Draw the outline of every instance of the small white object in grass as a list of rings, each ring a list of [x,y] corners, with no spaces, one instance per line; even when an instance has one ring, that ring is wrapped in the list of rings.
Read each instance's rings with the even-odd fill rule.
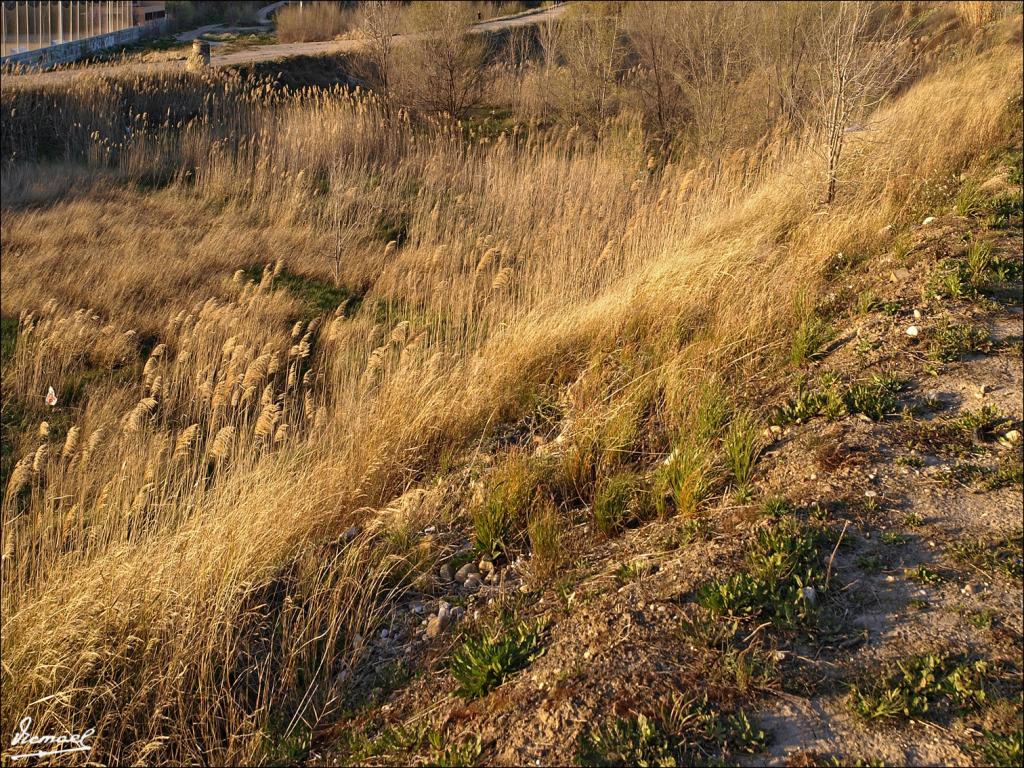
[[[58,401],[57,396],[52,386],[50,386],[46,395],[45,400],[46,404],[52,407],[56,406]]]
[[[878,496],[877,492],[873,490],[869,490],[865,492],[865,496],[868,498],[874,498]]]
[[[1009,443],[1014,444],[1020,441],[1021,437],[1021,433],[1017,430],[1009,430],[1004,436]]]
[[[919,309],[914,309],[913,314],[914,319],[921,319],[922,315]]]
[[[919,333],[919,327],[912,325],[906,328],[906,335],[910,336],[910,337],[914,338],[918,337]]]
[[[926,226],[932,223],[936,220],[934,216],[928,216],[923,220],[922,225],[922,226]]]

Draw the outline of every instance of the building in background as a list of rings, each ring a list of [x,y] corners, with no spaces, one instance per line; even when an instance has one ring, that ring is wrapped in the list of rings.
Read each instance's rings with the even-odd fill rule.
[[[0,56],[5,58],[15,56],[17,61],[27,58],[21,55],[54,47],[52,57],[32,56],[31,60],[63,60],[79,51],[81,55],[135,39],[140,35],[128,31],[162,24],[166,13],[165,2],[138,2],[130,0],[3,0],[0,18]],[[90,44],[58,49],[55,47],[99,37]]]

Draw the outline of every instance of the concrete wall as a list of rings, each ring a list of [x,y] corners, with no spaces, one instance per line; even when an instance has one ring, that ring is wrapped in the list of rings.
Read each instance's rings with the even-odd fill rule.
[[[168,19],[158,19],[139,26],[118,30],[110,33],[6,56],[0,59],[0,64],[7,66],[39,67],[43,68],[55,65],[69,63],[106,49],[136,42],[141,39],[161,34],[167,29]]]

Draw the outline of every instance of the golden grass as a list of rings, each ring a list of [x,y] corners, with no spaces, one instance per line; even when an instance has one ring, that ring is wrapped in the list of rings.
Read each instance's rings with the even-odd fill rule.
[[[937,71],[880,112],[870,131],[855,134],[837,205],[822,210],[816,203],[814,153],[796,141],[767,144],[715,160],[666,159],[658,173],[640,134],[626,126],[596,144],[569,129],[468,144],[452,126],[387,119],[372,96],[314,89],[288,95],[248,86],[229,74],[129,84],[133,103],[165,107],[169,88],[196,117],[148,120],[140,106],[130,140],[106,112],[117,85],[22,97],[68,128],[65,159],[88,165],[87,183],[40,194],[28,177],[46,166],[12,166],[4,175],[3,315],[22,316],[15,354],[3,370],[4,410],[25,412],[4,497],[2,729],[30,713],[39,733],[96,727],[97,758],[117,763],[243,762],[265,759],[267,743],[294,727],[324,723],[340,705],[376,624],[424,566],[422,553],[387,535],[394,501],[454,455],[468,461],[493,426],[526,416],[534,397],[557,396],[566,451],[606,451],[609,468],[623,450],[653,460],[683,429],[702,385],[713,378],[740,393],[787,357],[797,295],[814,292],[833,253],[881,246],[883,225],[916,217],[925,181],[945,178],[1007,135],[1007,104],[1020,93],[1021,51],[1004,45],[981,57]],[[290,274],[366,291],[357,311],[314,312],[285,281]],[[15,121],[13,140],[40,147],[39,126]],[[636,444],[653,417],[665,432],[661,447]],[[61,393],[56,409],[42,403],[48,385]],[[352,541],[341,533],[355,524],[366,530]]]

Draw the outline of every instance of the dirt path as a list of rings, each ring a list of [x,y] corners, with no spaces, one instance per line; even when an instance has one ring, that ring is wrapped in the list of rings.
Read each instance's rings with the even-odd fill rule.
[[[359,49],[365,43],[360,38],[317,42],[270,44],[219,54],[214,51],[211,57],[211,66],[218,67],[232,66],[283,59],[296,56],[310,56],[342,53]],[[154,62],[100,65],[46,72],[2,75],[2,88],[36,86],[34,85],[67,82],[81,76],[100,73],[113,75],[142,74],[184,69],[184,59]],[[565,11],[566,4],[484,21],[470,27],[472,33],[485,33],[535,24],[560,17]],[[203,33],[219,29],[223,25],[208,25],[179,36],[179,40],[186,42],[194,39]],[[415,34],[396,35],[397,40],[402,42],[417,38]],[[261,13],[273,9],[282,4],[276,3],[261,9]]]

